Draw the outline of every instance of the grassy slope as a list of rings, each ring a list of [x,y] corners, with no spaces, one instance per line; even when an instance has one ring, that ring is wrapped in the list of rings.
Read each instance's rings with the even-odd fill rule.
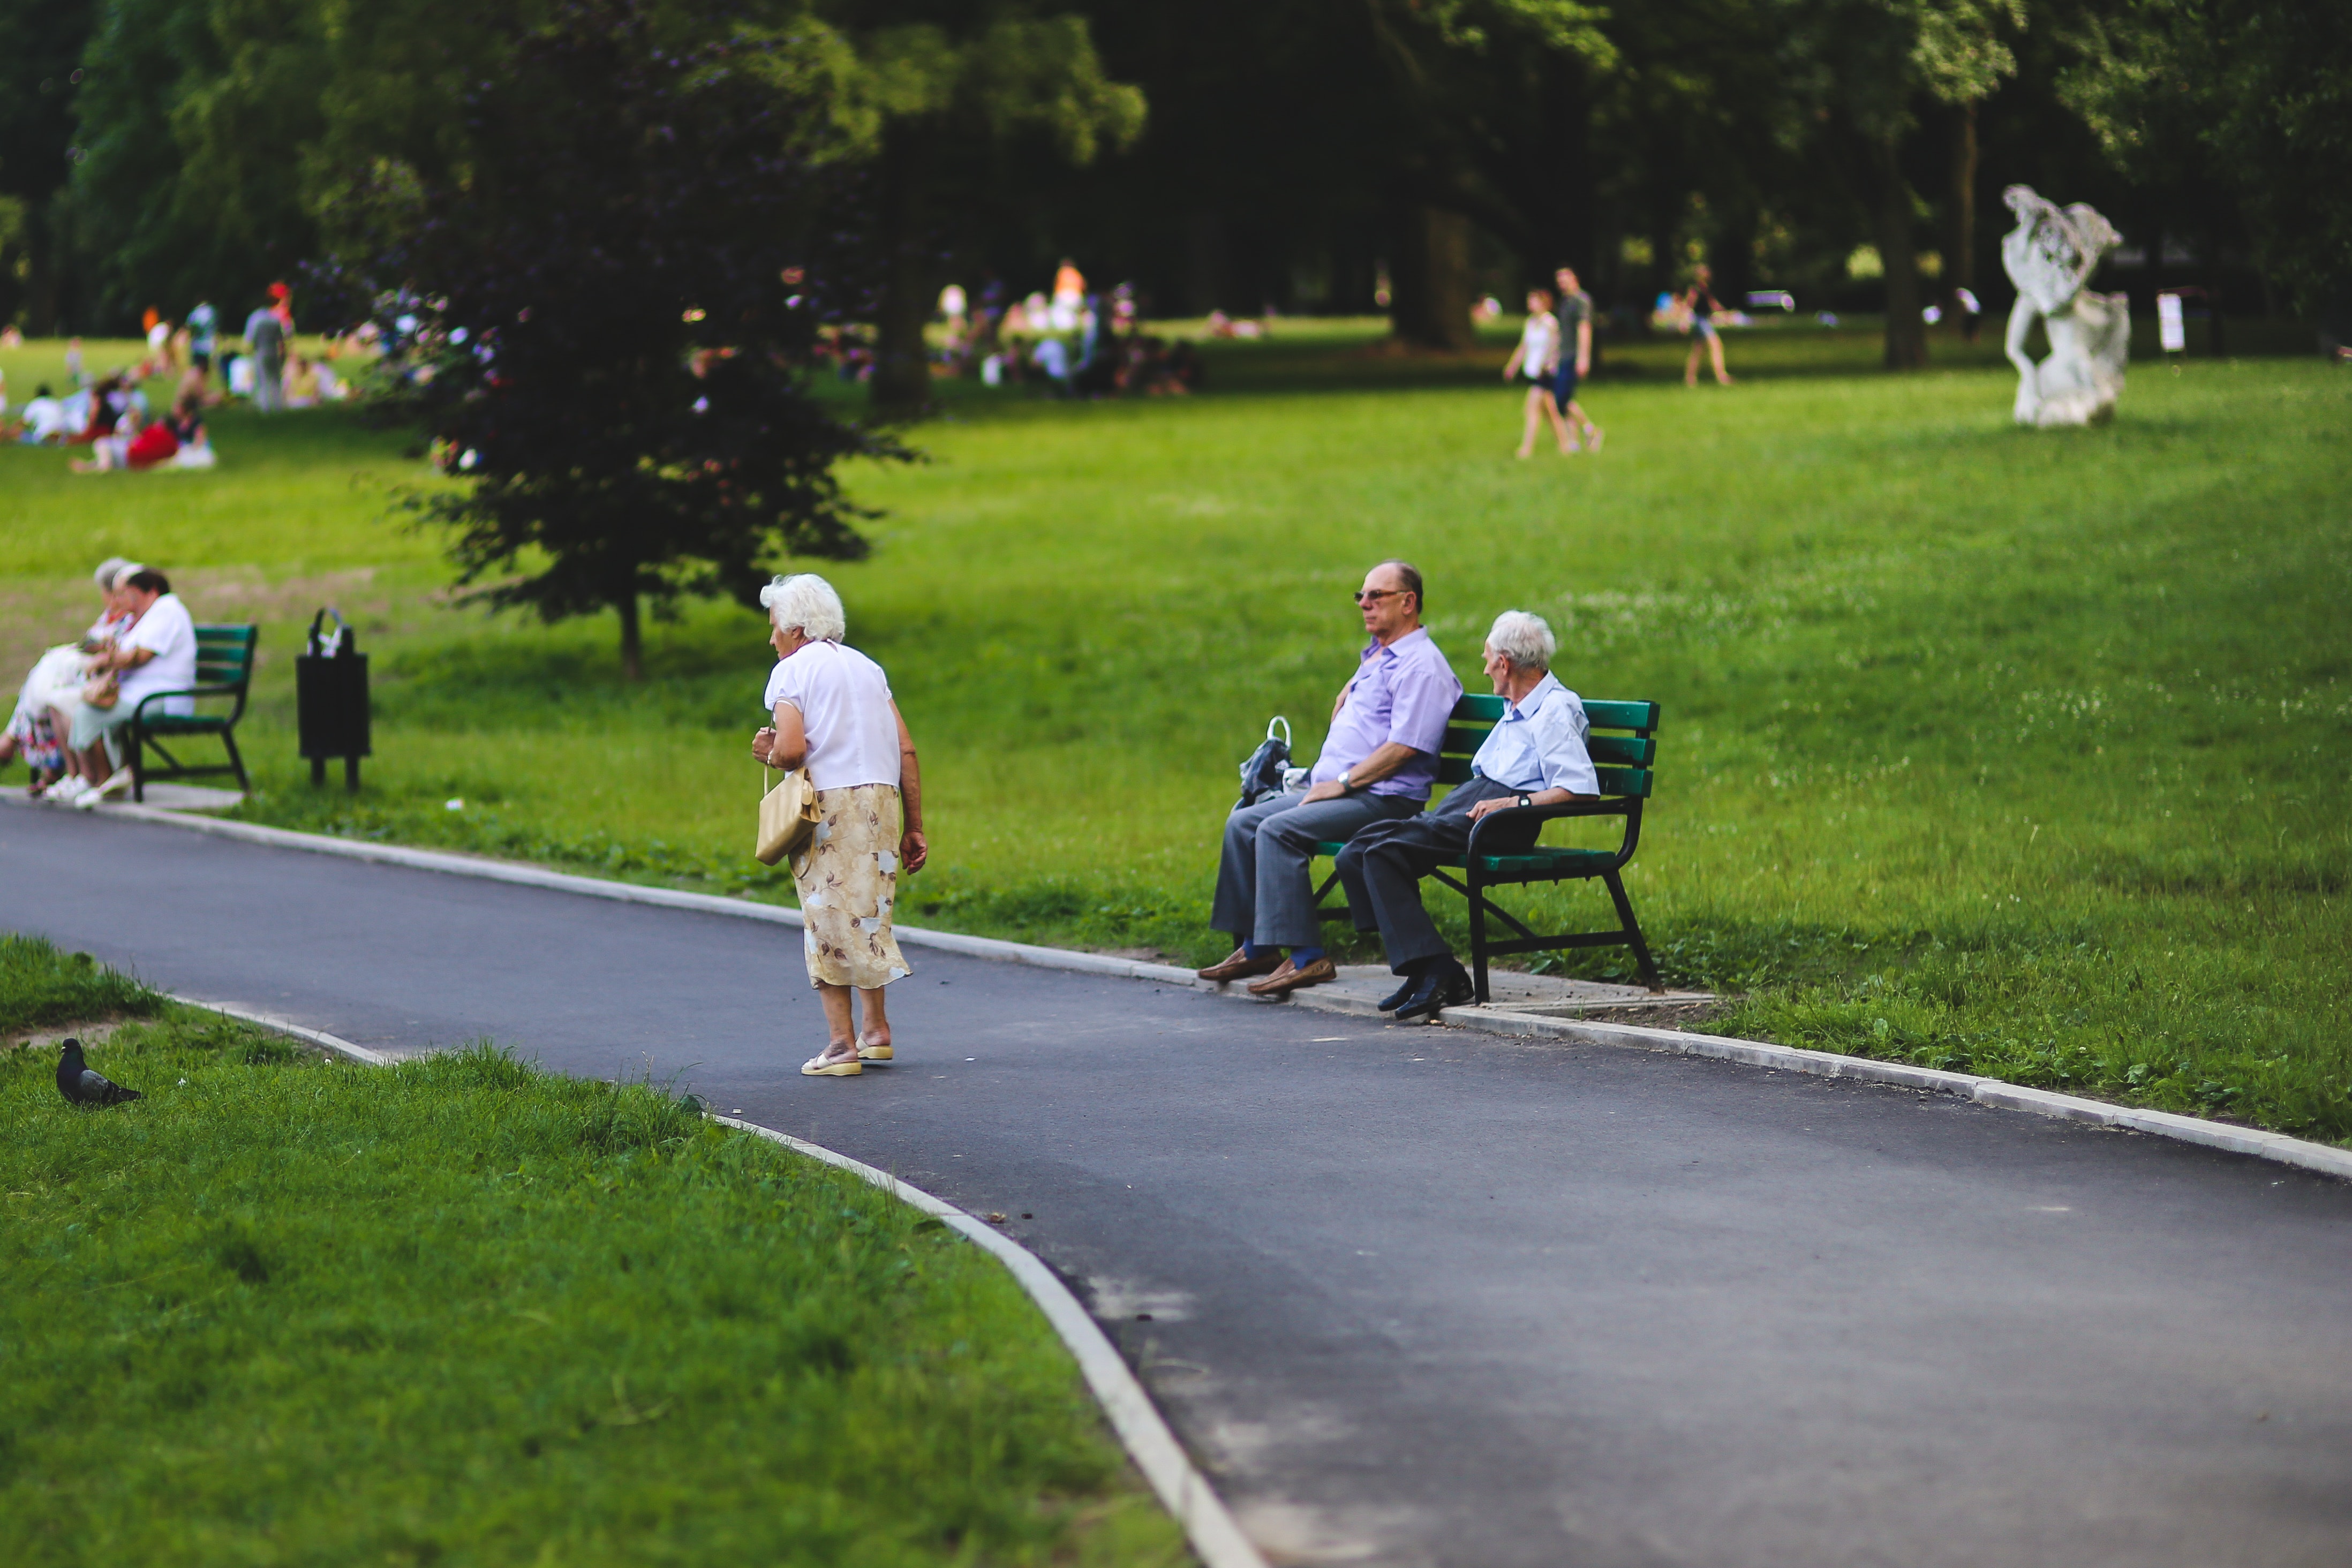
[[[910,918],[1032,938],[1202,954],[1214,823],[1267,713],[1288,712],[1308,753],[1353,645],[1345,593],[1368,560],[1402,552],[1429,569],[1439,639],[1474,681],[1477,635],[1502,606],[1539,609],[1562,631],[1561,675],[1584,693],[1664,701],[1662,788],[1631,886],[1672,970],[1748,994],[1731,1027],[2352,1137],[2352,1047],[2339,985],[2347,944],[2348,674],[2340,619],[2352,559],[2342,456],[2352,384],[2316,362],[2200,362],[2137,370],[2112,427],[2034,435],[2008,426],[2011,377],[1983,344],[1907,379],[1870,374],[1868,335],[1781,332],[1732,340],[1741,388],[1685,392],[1674,344],[1617,356],[1638,374],[1591,388],[1611,446],[1599,460],[1512,462],[1516,398],[1482,368],[1363,357],[1332,338],[1222,353],[1207,398],[1080,407],[964,396],[920,436],[929,464],[853,477],[861,496],[887,509],[872,562],[838,570],[856,641],[883,659],[925,750],[938,865],[904,894]],[[613,684],[609,623],[546,629],[428,609],[429,545],[379,521],[396,447],[326,417],[258,434],[224,420],[220,474],[115,482],[103,509],[43,455],[0,453],[26,519],[0,567],[26,594],[116,544],[211,567],[226,588],[380,564],[359,595],[383,663],[374,789],[357,811],[298,787],[283,662],[268,669],[253,748],[265,759],[258,818],[473,847],[786,897],[740,853],[759,777],[742,750],[764,661],[757,619],[711,606],[657,634],[654,680],[633,693]],[[227,498],[195,529],[163,489],[193,481]]]
[[[929,1222],[847,1175],[716,1127],[653,1089],[545,1078],[488,1048],[378,1069],[322,1062],[244,1027],[176,1009],[93,1050],[93,1064],[148,1098],[103,1111],[62,1103],[48,1049],[0,1056],[0,1560],[17,1565],[758,1562],[812,1565],[1183,1562],[1176,1529],[1130,1476],[1057,1341],[1001,1268]],[[0,947],[0,1026],[31,1021],[30,997],[70,1006],[89,985],[89,967],[31,942]]]

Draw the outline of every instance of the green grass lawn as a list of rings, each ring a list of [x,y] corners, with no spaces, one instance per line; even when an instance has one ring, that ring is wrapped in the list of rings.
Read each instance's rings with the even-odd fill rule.
[[[0,1050],[0,1545],[8,1564],[560,1563],[1171,1564],[1189,1561],[1177,1529],[1132,1474],[1053,1331],[996,1262],[856,1178],[711,1123],[658,1089],[546,1077],[487,1047],[376,1069],[320,1059],[276,1037],[180,1007],[45,943],[0,936],[0,1032],[128,1014],[91,1062],[147,1098],[105,1110],[68,1106],[54,1089],[54,1049]]]
[[[929,462],[849,475],[857,496],[885,509],[871,561],[830,572],[850,605],[851,639],[883,660],[924,753],[935,864],[901,892],[908,920],[1036,940],[1202,958],[1223,950],[1202,923],[1234,765],[1279,711],[1310,755],[1359,637],[1347,594],[1371,560],[1402,553],[1428,571],[1438,639],[1474,685],[1480,633],[1503,607],[1537,609],[1561,633],[1560,676],[1582,693],[1664,703],[1659,790],[1629,886],[1670,973],[1745,996],[1721,1027],[2352,1139],[2352,1016],[2344,1001],[2352,709],[2344,605],[2352,584],[2352,380],[2316,359],[2137,364],[2114,425],[2075,432],[2019,432],[1996,344],[1938,339],[1929,372],[1886,377],[1869,331],[1781,329],[1729,337],[1737,388],[1683,389],[1679,342],[1616,348],[1585,401],[1610,434],[1599,457],[1514,462],[1518,394],[1496,381],[1507,333],[1467,359],[1386,356],[1339,332],[1278,331],[1268,344],[1213,346],[1205,396],[1077,406],[950,387],[943,418],[916,433]],[[17,657],[89,617],[78,574],[116,549],[176,569],[200,617],[264,620],[254,819],[439,844],[785,900],[790,885],[748,855],[760,773],[746,749],[768,660],[757,616],[707,605],[653,633],[648,681],[619,685],[610,619],[551,628],[442,608],[434,544],[387,520],[392,488],[427,480],[399,443],[331,414],[219,420],[216,473],[70,479],[55,454],[0,451],[14,521],[0,544]],[[312,606],[331,600],[356,615],[377,661],[377,752],[362,798],[311,795],[292,748],[289,652]],[[1601,920],[1596,889],[1538,899]]]

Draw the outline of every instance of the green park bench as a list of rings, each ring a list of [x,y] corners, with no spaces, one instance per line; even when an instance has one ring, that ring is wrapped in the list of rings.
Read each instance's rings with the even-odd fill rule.
[[[1474,826],[1468,853],[1442,862],[1467,879],[1459,881],[1442,868],[1432,874],[1468,900],[1476,1001],[1488,1001],[1488,961],[1505,954],[1622,945],[1632,948],[1643,983],[1654,994],[1664,990],[1620,875],[1636,850],[1644,802],[1652,791],[1660,709],[1656,702],[1585,700],[1589,752],[1596,766],[1601,797],[1494,812]],[[1540,935],[1488,900],[1486,889],[1501,886],[1557,882],[1600,878],[1608,889],[1622,925],[1612,931]],[[1491,826],[1507,820],[1623,816],[1622,840],[1613,850],[1538,847],[1517,853],[1481,853],[1478,842]],[[1492,695],[1465,695],[1452,712],[1439,763],[1438,784],[1452,787],[1470,779],[1473,756],[1506,708],[1504,699]],[[1346,907],[1323,904],[1339,881],[1336,869],[1317,891],[1318,912],[1325,921],[1349,919]],[[1489,915],[1518,934],[1510,941],[1490,941],[1486,931]],[[1319,856],[1336,858],[1339,843],[1318,844]]]
[[[149,694],[141,700],[127,730],[133,798],[143,802],[144,787],[152,782],[233,773],[241,791],[250,791],[249,781],[234,737],[234,729],[246,710],[258,631],[257,626],[197,626],[197,684],[190,688]],[[219,735],[229,759],[226,764],[194,766],[179,762],[162,742],[163,736],[177,740],[199,735]],[[147,710],[167,699],[184,696],[233,699],[234,707],[227,712],[178,716]],[[161,769],[149,766],[144,755],[151,749],[164,763]]]

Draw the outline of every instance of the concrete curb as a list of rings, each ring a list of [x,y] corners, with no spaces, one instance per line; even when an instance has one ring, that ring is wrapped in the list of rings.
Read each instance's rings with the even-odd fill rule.
[[[1790,1047],[1677,1031],[1480,1008],[1454,1008],[1440,1016],[1444,1025],[1512,1036],[1671,1051],[1779,1070],[1798,1071],[1958,1095],[1991,1107],[2143,1132],[2352,1180],[2352,1152],[2258,1130],[2021,1087],[1996,1079]],[[255,843],[599,897],[800,926],[800,911],[747,900],[610,881],[471,856],[346,840],[137,805],[99,807],[100,816],[129,817]],[[1192,972],[1172,966],[899,925],[895,930],[900,942],[987,959],[1243,994],[1230,986],[1201,982]],[[1360,1015],[1360,1009],[1309,989],[1274,1005]]]
[[[986,1223],[876,1168],[814,1143],[735,1117],[711,1114],[710,1120],[782,1145],[803,1155],[843,1169],[941,1222],[997,1258],[1033,1299],[1077,1362],[1093,1394],[1122,1443],[1165,1507],[1176,1518],[1206,1568],[1265,1568],[1265,1559],[1243,1532],[1172,1434],[1139,1383],[1096,1321],[1035,1255]]]
[[[1667,1051],[1779,1070],[1801,1072],[1956,1095],[1987,1106],[2155,1135],[2352,1180],[2352,1152],[2254,1129],[2020,1086],[1998,1079],[1767,1043],[1633,1026],[1470,1009],[1449,1009],[1442,1016],[1444,1023],[1504,1034]]]
[[[355,1062],[373,1066],[390,1065],[398,1058],[279,1018],[232,1005],[167,994],[173,1002],[215,1013],[277,1033],[298,1038]]]

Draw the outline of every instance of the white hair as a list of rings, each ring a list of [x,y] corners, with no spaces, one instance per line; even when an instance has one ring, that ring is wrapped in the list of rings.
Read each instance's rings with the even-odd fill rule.
[[[100,564],[93,574],[94,581],[102,591],[110,591],[114,585],[114,579],[125,566],[132,564],[124,558],[111,555]]]
[[[1522,610],[1507,610],[1496,617],[1486,639],[1486,646],[1518,668],[1549,672],[1557,647],[1556,637],[1542,617]]]
[[[814,573],[777,576],[761,591],[760,601],[768,610],[773,626],[784,629],[796,629],[812,641],[839,641],[845,636],[845,614],[840,596],[828,582]]]
[[[147,570],[143,564],[133,561],[123,561],[115,568],[112,577],[106,584],[109,589],[121,587],[129,578]]]

